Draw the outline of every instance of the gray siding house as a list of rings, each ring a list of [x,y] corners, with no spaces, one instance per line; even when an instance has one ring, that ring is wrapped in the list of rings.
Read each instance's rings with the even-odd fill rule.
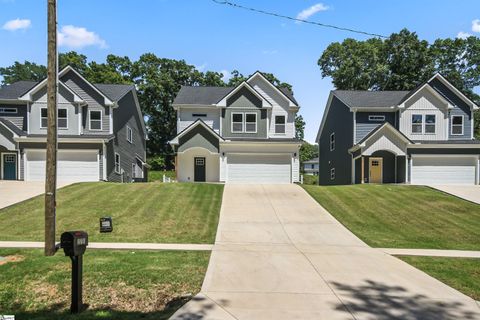
[[[124,182],[143,179],[146,156],[146,129],[134,85],[91,84],[71,67],[67,67],[59,72],[58,115],[58,180],[71,182],[90,181],[109,181]],[[45,177],[46,135],[47,120],[46,115],[46,79],[40,82],[21,81],[0,88],[0,179],[9,180],[43,181]]]
[[[334,90],[330,94],[316,140],[319,144],[319,184],[326,185],[369,183],[402,183],[426,185],[433,184],[480,184],[480,142],[474,138],[474,112],[479,107],[439,74],[435,74],[430,80],[411,91],[356,91]]]
[[[298,104],[289,90],[279,89],[267,80],[259,71],[236,87],[182,87],[172,105],[177,112],[177,136],[169,142],[176,152],[176,164],[177,180],[186,182],[203,181],[235,183],[290,183],[299,181],[299,148],[302,142],[295,138],[295,116],[299,108]]]
[[[307,175],[313,175],[317,176],[319,173],[319,158],[313,158],[313,159],[306,161],[303,162],[303,173]]]

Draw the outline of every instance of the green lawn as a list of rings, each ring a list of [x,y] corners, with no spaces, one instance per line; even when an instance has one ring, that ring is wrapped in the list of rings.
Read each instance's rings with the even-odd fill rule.
[[[454,288],[460,291],[476,300],[480,300],[480,259],[456,258],[428,257],[422,257],[404,256],[399,258]]]
[[[317,185],[318,183],[318,176],[313,175],[309,175],[305,174],[303,176],[303,183],[306,185]]]
[[[480,206],[426,187],[398,185],[366,185],[332,186],[303,186],[307,192],[344,225],[368,244],[374,247],[450,249],[480,250]]]
[[[73,316],[69,314],[70,300],[70,259],[59,252],[53,257],[43,257],[43,250],[26,250],[0,249],[0,256],[13,256],[18,261],[0,265],[0,314],[14,314],[17,320],[28,319],[124,319],[166,319],[178,308],[188,300],[187,295],[199,292],[208,263],[210,252],[182,252],[164,251],[160,252],[138,251],[100,251],[88,250],[84,256],[84,303],[89,305],[88,309],[79,315]]]
[[[162,182],[163,180],[163,175],[170,178],[174,180],[176,180],[176,172],[171,170],[169,171],[148,171],[148,181],[151,182],[155,182],[157,181]]]
[[[88,232],[90,241],[109,242],[146,242],[169,243],[214,243],[224,185],[215,184],[151,183],[141,183],[127,184],[98,182],[74,184],[59,190],[57,201],[57,237],[65,230],[84,230]],[[43,195],[4,209],[0,211],[0,240],[20,240],[43,241],[44,227]],[[113,220],[113,234],[99,234],[99,218],[103,216],[111,216]]]

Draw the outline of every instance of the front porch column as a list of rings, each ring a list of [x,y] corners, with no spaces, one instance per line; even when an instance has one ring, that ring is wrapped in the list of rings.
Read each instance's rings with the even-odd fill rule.
[[[364,158],[362,155],[361,160],[361,184],[363,184],[365,179],[364,178],[364,171],[365,173],[364,166]]]

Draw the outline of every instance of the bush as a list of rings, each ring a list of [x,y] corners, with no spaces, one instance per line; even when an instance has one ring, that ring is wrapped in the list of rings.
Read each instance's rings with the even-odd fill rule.
[[[150,170],[155,171],[161,170],[165,170],[166,164],[165,157],[163,156],[154,156],[154,157],[147,159],[147,162],[150,166]]]

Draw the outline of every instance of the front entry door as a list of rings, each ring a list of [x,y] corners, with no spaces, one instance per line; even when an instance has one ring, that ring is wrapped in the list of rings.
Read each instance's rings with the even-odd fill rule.
[[[381,158],[370,158],[369,161],[369,182],[372,183],[383,183],[383,159]]]
[[[194,160],[194,181],[197,182],[205,182],[206,180],[206,168],[205,157],[195,157]]]
[[[3,179],[6,180],[16,180],[16,155],[14,154],[4,154],[2,155],[3,173]]]

